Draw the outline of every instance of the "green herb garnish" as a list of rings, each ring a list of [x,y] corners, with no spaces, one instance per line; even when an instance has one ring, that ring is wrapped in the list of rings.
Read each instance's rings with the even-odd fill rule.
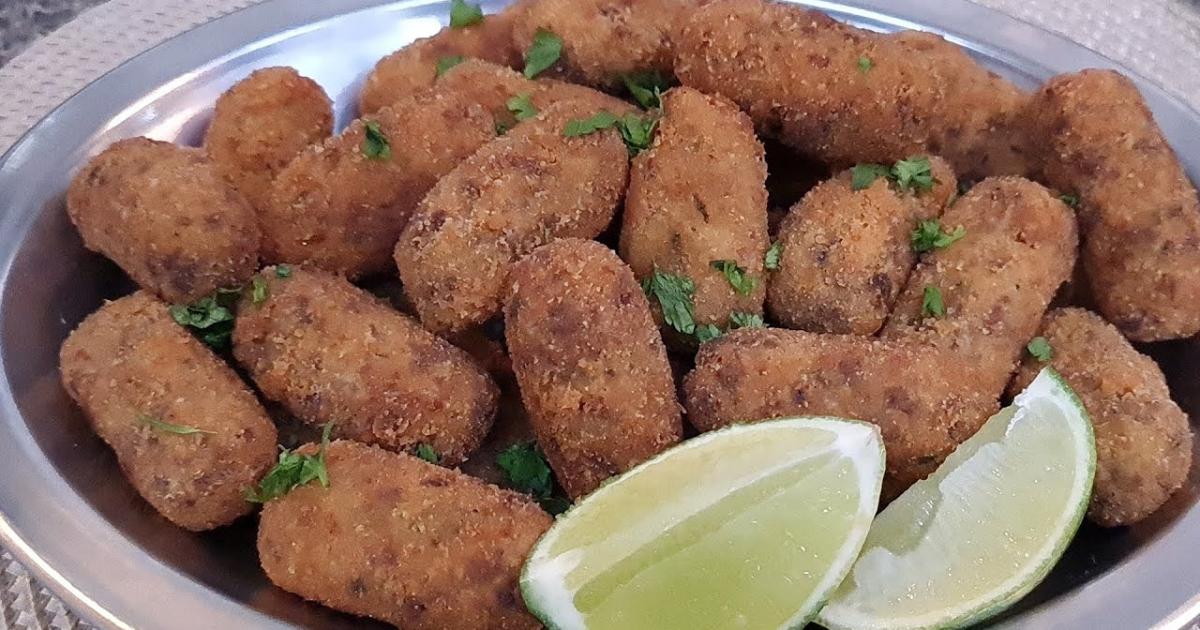
[[[781,262],[781,258],[783,246],[781,241],[775,241],[766,252],[764,258],[764,265],[765,269],[773,271],[779,269]]]
[[[215,434],[216,432],[183,425],[178,425],[165,422],[147,414],[138,414],[137,419],[139,423],[147,425],[157,431],[179,435],[210,434]]]
[[[869,57],[865,55],[861,55],[857,61],[857,67],[860,72],[864,74],[868,73],[873,67],[873,61]]]
[[[175,322],[189,329],[207,345],[220,351],[230,346],[235,317],[232,311],[241,292],[240,288],[219,289],[213,294],[188,305],[177,304],[170,307],[168,311]]]
[[[705,324],[696,326],[695,331],[695,336],[700,343],[704,343],[720,337],[723,333],[721,329],[714,324]]]
[[[485,19],[480,5],[474,5],[468,4],[463,0],[452,0],[450,8],[450,26],[453,28],[463,28],[481,23]]]
[[[525,77],[532,79],[558,61],[561,56],[563,45],[562,39],[549,30],[539,28],[535,33],[531,44],[524,57],[525,62],[524,73]]]
[[[452,55],[450,56],[443,56],[438,59],[435,66],[435,77],[441,77],[448,71],[454,67],[462,63],[465,59],[463,56],[457,55]]]
[[[965,230],[964,226],[959,226],[952,232],[946,233],[937,219],[919,221],[916,228],[912,232],[910,236],[912,248],[917,254],[947,247],[965,236]]]
[[[391,151],[388,139],[383,133],[379,124],[377,121],[364,121],[364,137],[361,148],[362,153],[366,158],[374,160],[389,160],[391,157]]]
[[[624,75],[622,79],[626,87],[635,100],[644,108],[653,109],[661,106],[661,96],[668,88],[668,83],[659,71],[649,71],[647,72],[640,72]]]
[[[945,307],[942,294],[938,287],[931,285],[926,285],[923,292],[922,307],[922,317],[943,317],[945,314]]]
[[[269,296],[269,286],[264,278],[260,276],[253,276],[251,283],[251,299],[253,304],[258,305],[266,301]]]
[[[709,263],[713,268],[721,272],[725,277],[731,286],[741,295],[748,295],[754,290],[757,285],[756,279],[739,266],[732,260],[714,260]]]
[[[1078,196],[1071,194],[1061,194],[1058,198],[1065,204],[1071,208],[1077,210],[1080,206],[1080,200]]]
[[[852,168],[852,189],[858,191],[870,187],[878,178],[885,177],[901,191],[915,190],[926,191],[932,190],[935,181],[932,174],[929,158],[920,155],[896,162],[891,168],[881,164],[866,163],[857,165]]]
[[[865,163],[856,165],[852,169],[852,190],[857,191],[863,190],[870,187],[878,178],[890,176],[890,168],[880,164]]]
[[[333,424],[328,422],[324,428],[317,455],[302,454],[290,449],[281,449],[277,464],[263,478],[256,487],[248,487],[245,492],[245,500],[254,503],[264,503],[283,496],[295,488],[318,480],[323,487],[329,487],[329,479],[325,461],[326,453]]]
[[[523,93],[512,97],[507,100],[506,105],[508,111],[512,113],[517,121],[521,121],[537,116],[538,110],[532,102],[529,93]]]
[[[1053,351],[1052,347],[1046,338],[1042,336],[1038,336],[1033,339],[1027,344],[1026,349],[1031,356],[1042,363],[1049,362],[1053,357]]]
[[[418,443],[415,447],[413,453],[416,457],[432,464],[440,464],[440,457],[434,448],[430,445],[426,443]]]
[[[292,273],[292,269],[290,265],[284,264],[280,264],[276,266],[275,271],[277,277],[283,279],[289,278]]]
[[[740,312],[731,312],[729,320],[729,330],[748,328],[762,328],[766,327],[764,319],[760,314]]]
[[[633,114],[627,114],[621,119],[604,109],[588,118],[568,121],[563,132],[565,137],[576,137],[588,135],[609,128],[617,128],[631,155],[636,155],[650,146],[658,120],[656,115],[640,116]]]
[[[619,119],[611,113],[605,110],[601,110],[589,118],[571,120],[566,123],[563,133],[565,137],[578,137],[588,135],[595,132],[613,127],[617,124]]]
[[[506,134],[511,129],[510,125],[504,122],[500,121],[496,121],[494,125],[494,129],[497,136],[501,136]]]
[[[513,489],[530,495],[547,511],[555,516],[570,507],[570,501],[556,494],[551,469],[537,445],[531,441],[512,445],[500,453],[496,459],[497,466],[504,472],[506,484]]]
[[[694,320],[694,296],[695,286],[692,280],[685,276],[661,272],[656,267],[652,275],[643,280],[642,287],[647,296],[659,303],[665,322],[678,332],[690,335],[696,333],[696,324]]]

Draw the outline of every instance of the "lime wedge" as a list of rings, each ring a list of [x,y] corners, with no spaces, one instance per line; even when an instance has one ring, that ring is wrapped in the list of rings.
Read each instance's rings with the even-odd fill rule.
[[[1091,423],[1079,400],[1055,371],[1046,368],[1010,406],[989,419],[975,435],[960,445],[930,477],[913,485],[877,516],[857,563],[820,615],[819,623],[831,629],[905,629],[958,627],[981,621],[1014,603],[1043,579],[1061,555],[1077,529],[1088,505],[1095,468],[1095,451]]]
[[[561,517],[534,547],[521,575],[521,590],[529,609],[551,628],[603,630],[797,627],[805,624],[837,585],[857,556],[877,506],[884,468],[883,444],[877,428],[869,424],[832,418],[794,418],[731,427],[702,435],[661,454],[603,486]]]

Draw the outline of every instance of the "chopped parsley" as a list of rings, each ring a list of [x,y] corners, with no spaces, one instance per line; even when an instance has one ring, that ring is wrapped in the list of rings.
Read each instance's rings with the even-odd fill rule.
[[[653,274],[643,280],[642,287],[647,296],[659,303],[665,322],[678,332],[690,335],[696,333],[697,329],[694,319],[694,282],[686,276],[662,272],[655,268]]]
[[[230,346],[235,317],[233,310],[237,300],[241,293],[241,288],[223,288],[191,304],[177,304],[170,307],[169,312],[173,320],[180,325],[188,328],[207,345],[216,350],[223,350]]]
[[[1052,347],[1046,338],[1042,336],[1038,336],[1033,339],[1027,344],[1026,349],[1031,356],[1040,362],[1045,363],[1050,361],[1053,357],[1053,351]]]
[[[137,419],[139,423],[147,425],[156,431],[180,435],[209,434],[215,434],[216,432],[183,425],[178,425],[165,422],[147,414],[138,414]]]
[[[659,108],[661,104],[661,96],[668,88],[668,83],[659,71],[647,71],[628,74],[622,77],[625,86],[633,97],[643,108],[650,109]]]
[[[531,44],[524,57],[525,62],[524,73],[525,77],[532,79],[550,67],[560,59],[563,46],[563,40],[551,31],[539,28],[535,33]]]
[[[508,447],[497,456],[496,464],[505,475],[506,484],[511,488],[530,495],[548,512],[554,515],[560,514],[570,507],[570,502],[555,492],[554,481],[551,470],[539,448],[532,442],[522,442]]]
[[[732,260],[714,260],[709,263],[713,268],[721,272],[725,277],[731,286],[741,295],[748,295],[754,290],[757,285],[756,279],[739,266]]]
[[[720,337],[723,333],[719,327],[714,324],[706,324],[702,325],[698,325],[695,330],[695,336],[700,343],[704,343]]]
[[[285,279],[290,277],[292,273],[292,269],[290,265],[284,264],[278,264],[275,269],[275,273],[278,278]]]
[[[506,105],[508,111],[512,113],[517,121],[523,121],[538,115],[538,110],[531,101],[530,93],[523,93],[512,97],[507,100]]]
[[[245,500],[254,503],[263,503],[284,496],[296,487],[306,485],[317,479],[323,487],[329,487],[329,479],[325,461],[327,448],[333,424],[329,423],[325,425],[317,455],[302,454],[290,449],[281,449],[277,464],[263,478],[256,487],[248,487],[245,491]]]
[[[611,113],[605,110],[601,110],[591,117],[586,119],[577,119],[568,121],[563,132],[564,136],[569,137],[576,137],[588,135],[604,129],[613,127],[618,123],[618,118]]]
[[[251,299],[253,304],[258,305],[266,301],[269,296],[269,286],[264,278],[256,275],[252,278],[251,285]]]
[[[432,464],[440,464],[440,457],[434,448],[430,445],[426,443],[418,443],[413,450],[413,454],[417,457]]]
[[[780,268],[783,246],[781,241],[775,241],[766,252],[764,258],[764,265],[765,269],[773,271]]]
[[[880,164],[865,163],[856,165],[852,169],[852,189],[855,191],[863,190],[870,187],[878,178],[890,176],[890,168]]]
[[[362,153],[366,158],[374,160],[389,160],[391,157],[391,151],[388,139],[383,133],[379,124],[377,121],[364,121],[364,137],[361,148]],[[439,67],[441,63],[439,60]]]
[[[1058,197],[1062,202],[1068,206],[1073,209],[1079,209],[1080,205],[1080,200],[1078,196],[1071,194],[1063,194]]]
[[[729,320],[729,330],[745,328],[764,328],[766,325],[761,315],[753,313],[739,312],[731,312]]]
[[[927,156],[915,156],[897,162],[890,168],[884,165],[867,163],[855,165],[852,169],[852,189],[858,191],[870,187],[877,179],[884,177],[896,185],[899,190],[904,191],[914,190],[925,191],[932,190],[935,180],[932,174],[931,165]]]
[[[448,71],[454,67],[462,63],[465,59],[462,55],[452,55],[450,56],[444,56],[439,58],[436,63],[435,70],[436,77],[441,77]]]
[[[861,55],[857,61],[857,67],[860,72],[864,74],[868,73],[873,67],[873,61],[869,57],[865,55]]]
[[[965,230],[964,226],[959,226],[952,232],[946,233],[937,219],[919,221],[916,228],[912,232],[910,236],[912,248],[915,252],[920,253],[931,251],[935,249],[944,249],[965,236]]]
[[[649,115],[644,117],[631,113],[619,118],[606,110],[601,110],[589,118],[571,120],[567,122],[563,132],[565,137],[576,137],[588,135],[609,128],[617,128],[631,155],[636,155],[650,146],[658,120],[657,116]]]
[[[463,0],[452,0],[450,8],[450,26],[453,28],[463,28],[481,23],[485,18],[480,5],[472,5],[467,3]]]
[[[943,317],[945,314],[945,307],[942,294],[938,287],[931,285],[926,285],[923,292],[922,307],[922,317]]]

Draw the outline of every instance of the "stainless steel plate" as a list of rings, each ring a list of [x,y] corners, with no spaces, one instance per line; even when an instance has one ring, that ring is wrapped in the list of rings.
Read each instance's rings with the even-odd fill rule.
[[[195,536],[171,527],[142,502],[123,479],[110,451],[94,436],[59,386],[56,352],[66,333],[105,299],[128,291],[128,283],[110,263],[84,251],[63,210],[63,193],[74,170],[88,157],[117,139],[138,135],[196,144],[219,93],[256,68],[286,63],[320,82],[335,100],[339,125],[351,118],[360,80],[378,58],[415,38],[434,33],[446,19],[448,3],[443,0],[388,2],[381,0],[270,0],[175,38],[111,72],[63,104],[9,151],[0,164],[0,351],[4,378],[0,391],[0,540],[80,613],[104,628],[169,628],[180,629],[318,627],[325,628],[374,627],[368,622],[332,613],[270,587],[256,565],[253,519],[218,532]],[[1129,529],[1103,530],[1086,526],[1047,582],[998,623],[1043,628],[1110,628],[1183,627],[1200,609],[1200,572],[1195,561],[1200,535],[1196,471],[1188,488],[1151,520]],[[809,0],[805,3],[859,25],[880,30],[915,28],[937,32],[964,46],[993,69],[1027,87],[1052,74],[1087,67],[1115,67],[1111,61],[1061,38],[963,0],[861,0],[853,5]],[[1200,180],[1200,115],[1142,80],[1140,87],[1194,180]],[[1165,367],[1175,394],[1193,419],[1200,418],[1200,343],[1193,340],[1147,348]],[[484,8],[497,11],[505,2],[490,0]]]

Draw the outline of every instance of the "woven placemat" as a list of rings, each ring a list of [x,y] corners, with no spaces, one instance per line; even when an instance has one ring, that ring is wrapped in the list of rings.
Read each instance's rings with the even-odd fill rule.
[[[173,36],[219,16],[253,4],[257,0],[112,0],[92,9],[36,43],[4,67],[0,67],[0,152],[4,151],[45,114],[87,84],[133,56]],[[1200,73],[1194,71],[1200,54],[1200,8],[1194,0],[1129,0],[1117,4],[1109,0],[1075,0],[1071,2],[1049,2],[1045,0],[974,0],[983,4],[1073,39],[1140,73],[1200,109]],[[29,575],[8,553],[0,549],[0,630],[91,629]]]

